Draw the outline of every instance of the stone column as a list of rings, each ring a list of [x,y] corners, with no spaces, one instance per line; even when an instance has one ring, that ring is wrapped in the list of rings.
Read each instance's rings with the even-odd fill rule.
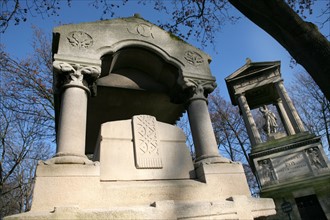
[[[283,124],[285,128],[287,133],[289,134],[287,135],[294,135],[295,133],[294,129],[292,125],[286,112],[281,99],[278,99],[276,105],[281,116]]]
[[[202,85],[198,85],[192,88],[192,94],[189,100],[187,109],[189,120],[190,125],[194,143],[196,156],[196,163],[211,162],[211,163],[226,162],[231,162],[226,158],[220,156],[216,140],[212,126],[208,109],[206,96],[205,98],[204,93],[204,89]]]
[[[276,82],[275,85],[277,91],[280,97],[283,102],[283,105],[286,112],[296,133],[304,132],[305,130],[304,126],[293,104],[290,98],[287,93],[285,88],[283,84],[283,80]]]
[[[88,97],[90,94],[89,86],[99,77],[101,69],[97,66],[89,66],[67,63],[58,61],[54,61],[53,65],[57,80],[59,89],[61,94],[61,99],[60,114],[58,123],[57,138],[57,154],[50,161],[57,164],[84,164],[91,163],[85,155],[86,126],[87,116],[87,105]]]
[[[241,110],[244,122],[246,126],[248,135],[252,146],[254,146],[262,142],[256,125],[245,96],[244,94],[238,94],[238,103]]]

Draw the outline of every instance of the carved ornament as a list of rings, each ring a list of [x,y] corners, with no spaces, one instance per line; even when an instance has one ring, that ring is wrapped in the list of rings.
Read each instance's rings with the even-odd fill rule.
[[[201,86],[206,92],[211,93],[217,86],[217,85],[214,81],[198,79],[190,78],[184,78],[180,80],[180,83],[184,89],[188,88],[192,88],[196,89],[196,88]]]
[[[210,93],[215,89],[217,85],[214,81],[203,80],[199,79],[186,78],[182,79],[181,79],[180,83],[183,88],[186,92],[188,97],[185,97],[190,101],[200,99],[206,100],[207,97],[209,93]]]
[[[54,61],[53,64],[54,72],[57,74],[55,86],[58,88],[65,86],[76,86],[85,88],[86,87],[90,89],[93,89],[92,92],[94,91],[95,83],[96,79],[100,76],[101,70],[102,69],[98,66],[89,66],[80,64],[70,63],[59,61]]]
[[[259,169],[259,175],[260,181],[261,181],[263,185],[265,185],[269,184],[277,179],[275,174],[271,160],[268,158],[266,159],[265,159],[258,161]]]
[[[253,85],[259,83],[260,83],[269,79],[274,79],[274,80],[279,76],[280,76],[279,70],[276,70],[276,71],[268,73],[268,75],[255,76],[251,78],[242,80],[238,83],[234,85],[234,88],[237,89],[251,85]]]
[[[323,158],[321,153],[318,147],[312,147],[305,150],[309,159],[310,165],[311,163],[312,168],[317,169],[324,168],[326,167],[323,161]]]
[[[184,57],[186,61],[190,64],[194,66],[196,66],[200,65],[204,63],[204,60],[202,56],[198,53],[194,51],[186,51]]]
[[[143,37],[150,38],[148,37],[154,38],[152,31],[152,25],[141,23],[137,24],[134,24],[134,27],[133,25],[128,27],[127,29],[129,33],[142,36]]]
[[[70,32],[67,37],[68,42],[70,43],[72,47],[76,47],[80,49],[81,48],[88,48],[92,46],[93,44],[93,38],[88,34],[84,32],[80,31],[73,31],[75,32]]]
[[[179,78],[178,83],[184,91],[184,96],[180,98],[183,100],[181,101],[190,102],[193,100],[200,99],[202,99],[206,101],[206,99],[209,93],[213,92],[213,91],[217,86],[217,85],[214,81],[198,79],[194,78]]]
[[[157,122],[155,117],[147,115],[139,115],[133,117],[133,130],[134,142],[135,160],[136,168],[141,169],[156,169],[162,168],[162,161],[160,151],[160,147],[159,138],[157,132],[157,128],[156,124]]]

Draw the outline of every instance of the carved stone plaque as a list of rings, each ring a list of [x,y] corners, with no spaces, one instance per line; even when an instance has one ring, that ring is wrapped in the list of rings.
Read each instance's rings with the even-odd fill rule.
[[[261,184],[264,185],[269,184],[276,180],[276,176],[273,169],[272,163],[270,159],[265,159],[258,161],[258,166],[259,164],[258,171],[258,172]]]
[[[133,136],[135,156],[135,160],[136,168],[141,169],[159,169],[163,167],[162,162],[161,155],[161,151],[158,137],[157,133],[156,118],[152,116],[146,115],[139,115],[133,117]]]
[[[285,156],[273,158],[272,161],[273,167],[276,173],[279,180],[282,180],[299,176],[305,175],[311,173],[311,171],[305,158],[303,152],[297,152],[299,153],[290,154]]]
[[[326,164],[323,157],[318,148],[319,147],[312,147],[305,150],[305,151],[309,159],[309,161],[313,169],[317,169],[326,168]]]

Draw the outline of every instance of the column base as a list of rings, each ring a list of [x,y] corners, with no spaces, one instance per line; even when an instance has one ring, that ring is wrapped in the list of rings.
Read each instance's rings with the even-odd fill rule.
[[[69,153],[65,153],[59,152],[61,153],[58,153],[52,158],[46,161],[43,162],[46,164],[93,164],[94,162],[88,159],[85,155],[81,155]]]
[[[205,155],[198,157],[195,161],[195,165],[194,163],[195,169],[203,164],[207,164],[224,163],[233,163],[233,161],[229,160],[229,159],[222,156],[206,155]]]

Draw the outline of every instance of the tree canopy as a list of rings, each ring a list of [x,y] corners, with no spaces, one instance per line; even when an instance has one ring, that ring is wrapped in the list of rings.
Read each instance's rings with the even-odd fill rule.
[[[329,101],[330,97],[330,87],[328,86],[330,82],[330,44],[326,37],[322,35],[316,25],[310,22],[304,20],[308,14],[313,13],[313,7],[318,1],[306,0],[270,0],[264,1],[242,0],[225,0],[221,1],[211,0],[175,0],[170,2],[159,0],[152,1],[146,0],[139,0],[139,4],[152,4],[156,11],[164,12],[172,16],[172,20],[161,21],[157,21],[160,26],[185,39],[192,37],[199,39],[203,46],[209,43],[213,44],[215,39],[216,33],[220,30],[222,26],[228,22],[235,22],[239,17],[233,16],[228,9],[233,6],[249,19],[264,30],[280,43],[290,54],[295,61],[303,66],[316,82]],[[39,16],[43,17],[52,16],[58,16],[61,9],[60,0],[35,0],[31,1],[15,0],[14,1],[4,0],[2,3],[2,9],[0,17],[0,28],[3,33],[11,23],[16,25],[27,20],[31,16]],[[128,3],[127,0],[118,1],[104,0],[90,0],[85,3],[100,10],[101,18],[108,16],[116,16],[116,11],[120,6]],[[320,23],[321,27],[329,23],[330,3],[328,2],[321,14]],[[67,5],[71,6],[71,0],[66,0]]]

